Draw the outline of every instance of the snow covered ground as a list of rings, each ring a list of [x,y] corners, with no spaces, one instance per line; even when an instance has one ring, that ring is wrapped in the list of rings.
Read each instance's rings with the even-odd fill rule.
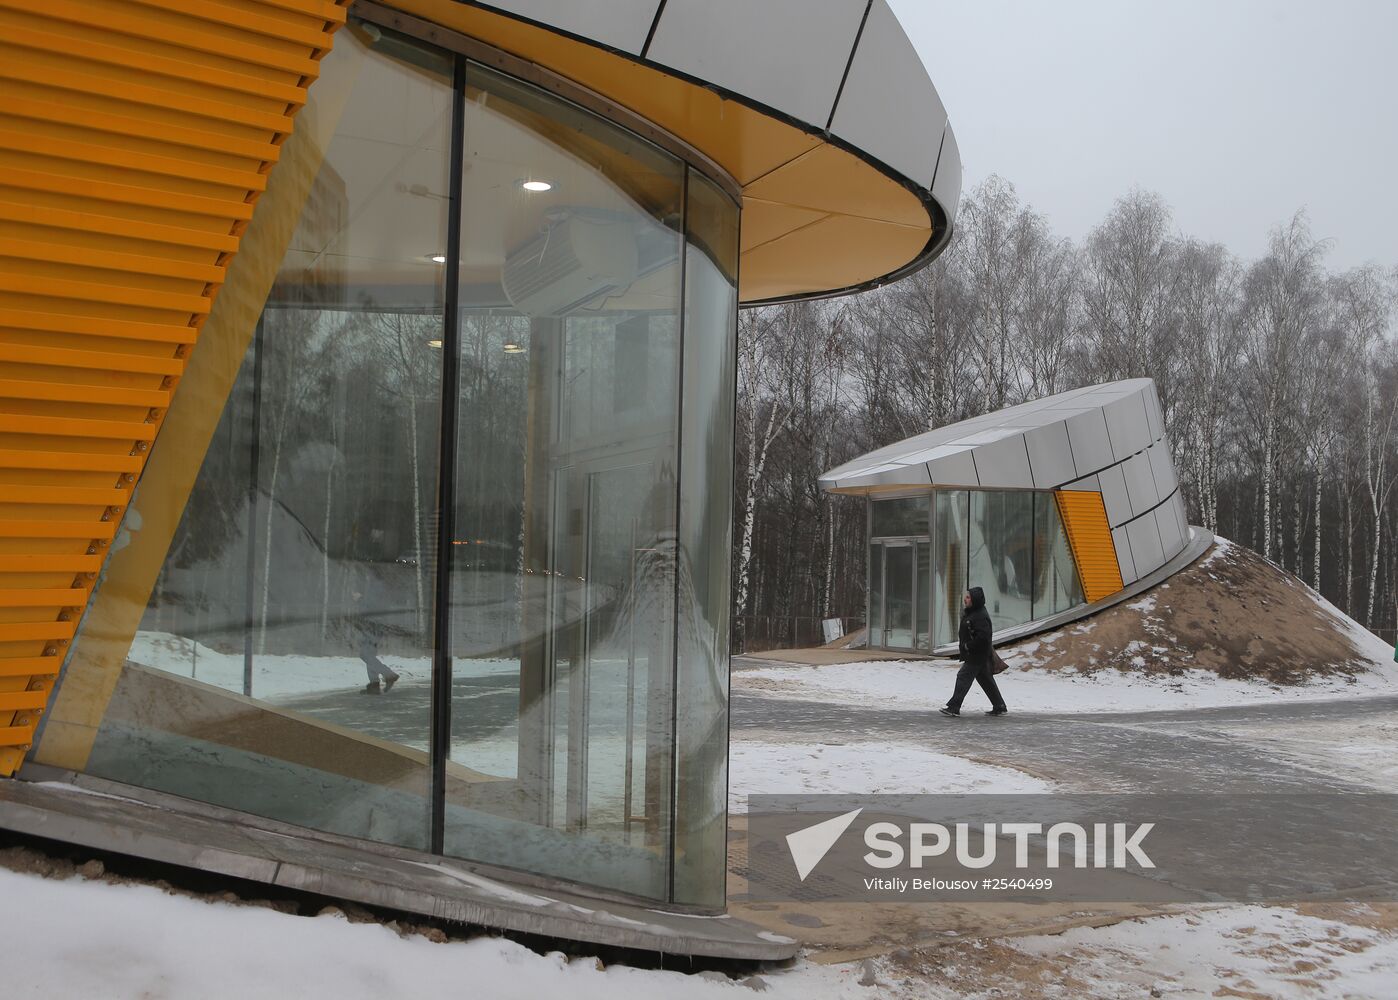
[[[1094,640],[1101,616],[1064,626],[1060,631],[1016,644],[1004,653],[1011,669],[996,678],[1012,712],[1069,713],[1135,712],[1398,695],[1398,667],[1392,648],[1295,577],[1277,570],[1274,581],[1316,616],[1315,628],[1331,628],[1349,640],[1335,647],[1356,652],[1358,673],[1341,670],[1315,675],[1302,684],[1277,684],[1261,676],[1249,679],[1220,677],[1217,671],[1188,666],[1189,643],[1165,633],[1157,614],[1157,602],[1170,599],[1168,583],[1120,607],[1139,616],[1139,631],[1110,643],[1130,669],[1096,665]],[[897,710],[936,711],[950,696],[958,663],[948,660],[862,662],[816,666],[779,664],[734,672],[733,689],[742,693]],[[1218,537],[1214,548],[1189,571],[1211,576],[1244,556],[1259,563],[1261,559]],[[1089,662],[1065,667],[1057,639],[1069,639]],[[966,705],[970,711],[987,706],[979,688],[973,686]]]
[[[1031,794],[1053,791],[1053,784],[1010,768],[985,764],[933,751],[903,742],[802,743],[764,742],[735,736],[730,749],[729,802],[732,813],[746,812],[746,799],[749,794],[944,794],[973,793]]]
[[[257,655],[253,659],[252,696],[274,702],[307,695],[362,687],[366,681],[365,664],[357,656]],[[244,691],[244,658],[242,652],[224,654],[185,636],[144,630],[137,633],[127,658],[133,662],[239,693]],[[454,659],[454,676],[461,678],[518,673],[517,661],[458,658]],[[403,684],[430,681],[431,665],[430,658],[384,655],[380,659],[403,678]]]
[[[244,1000],[248,997],[348,1000],[398,997],[567,998],[571,1000],[634,1000],[743,997],[756,990],[773,999],[844,1000],[885,997],[943,1000],[1014,996],[1026,998],[1141,997],[1390,998],[1398,971],[1398,938],[1375,910],[1352,906],[1342,919],[1284,908],[1236,906],[1068,930],[1062,934],[966,941],[921,954],[834,965],[798,962],[793,968],[760,972],[757,981],[603,965],[594,959],[539,953],[505,939],[437,940],[377,923],[352,923],[337,912],[311,917],[166,892],[158,888],[79,878],[49,879],[0,868],[0,898],[24,917],[7,928],[6,950],[25,959],[6,966],[6,998],[101,997],[110,1000]]]
[[[1126,997],[1131,996],[1312,998],[1316,997],[1393,998],[1398,980],[1398,935],[1364,924],[1365,918],[1379,915],[1366,907],[1349,908],[1358,919],[1354,924],[1278,907],[1232,906],[1190,913],[1127,921],[1103,928],[1074,928],[1059,935],[1018,938],[1006,942],[1011,949],[1061,968],[1065,978],[1063,996]]]

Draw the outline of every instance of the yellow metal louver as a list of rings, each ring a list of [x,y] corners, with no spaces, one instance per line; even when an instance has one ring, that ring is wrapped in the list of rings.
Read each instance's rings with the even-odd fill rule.
[[[1120,591],[1124,586],[1101,493],[1089,492],[1057,491],[1055,495],[1087,601],[1091,603]]]
[[[345,14],[346,0],[0,0],[0,305],[0,775],[12,774],[23,759],[110,544],[253,209]]]

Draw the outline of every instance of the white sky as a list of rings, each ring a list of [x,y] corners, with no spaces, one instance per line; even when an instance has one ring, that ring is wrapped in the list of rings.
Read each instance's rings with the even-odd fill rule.
[[[1063,234],[1079,240],[1133,184],[1159,192],[1173,208],[1177,227],[1187,234],[1223,243],[1245,258],[1260,254],[1269,229],[1305,206],[1316,235],[1334,241],[1329,264],[1338,270],[1372,260],[1390,267],[1398,260],[1398,0],[890,0],[947,106],[960,145],[968,188],[993,172],[1003,176]]]

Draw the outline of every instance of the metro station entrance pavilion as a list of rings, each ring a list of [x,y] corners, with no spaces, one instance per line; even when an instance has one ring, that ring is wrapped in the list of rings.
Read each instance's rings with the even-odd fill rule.
[[[42,797],[55,781],[104,783],[108,802],[148,803],[165,817],[133,838],[95,797],[72,807],[44,836],[105,837],[139,854],[188,812],[222,831],[178,856],[197,867],[231,856],[224,834],[264,846],[301,834],[417,871],[446,865],[687,914],[725,909],[731,513],[737,309],[872,287],[928,262],[949,239],[962,179],[955,136],[920,59],[885,2],[622,0],[616,3],[292,0],[0,3],[0,467],[0,826],[45,823]],[[541,918],[497,898],[462,918],[539,931]],[[242,866],[244,877],[286,878],[286,859]],[[633,921],[625,941],[663,938]],[[428,905],[388,887],[394,906]]]

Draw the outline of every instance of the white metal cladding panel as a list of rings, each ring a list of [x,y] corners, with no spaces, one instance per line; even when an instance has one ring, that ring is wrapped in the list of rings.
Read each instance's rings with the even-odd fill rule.
[[[971,446],[960,445],[942,444],[933,446],[917,451],[910,451],[896,458],[894,462],[902,464],[909,464],[928,463],[940,458],[961,454],[968,455]]]
[[[927,469],[931,482],[936,485],[948,485],[974,487],[980,485],[975,463],[970,450],[966,449],[937,458],[927,463]]]
[[[1146,454],[1150,462],[1157,490],[1162,497],[1171,494],[1175,490],[1177,483],[1168,441],[1162,438],[1157,441],[1147,450]]]
[[[1152,515],[1156,520],[1163,548],[1163,554],[1166,561],[1174,557],[1183,548],[1184,542],[1174,508],[1173,499],[1161,505]]]
[[[938,157],[936,174],[932,188],[933,197],[947,212],[949,225],[954,223],[959,207],[959,200],[963,182],[963,172],[958,145],[953,128],[947,123]]]
[[[803,0],[667,0],[646,58],[728,89],[806,123],[824,127],[828,122],[867,5],[861,0],[825,0],[817,5]],[[925,129],[937,136],[946,117],[918,109],[918,129],[907,129],[907,119],[893,110],[908,111],[896,98],[899,93],[913,93],[925,101],[933,86],[909,42],[894,19],[892,29],[896,39],[881,38],[867,43],[867,28],[861,44],[876,67],[902,59],[903,52],[882,50],[900,42],[911,54],[921,77],[908,92],[894,89],[898,74],[877,72],[870,84],[883,99],[885,110],[858,138],[850,138],[855,145],[877,155],[887,146],[900,149],[899,132]],[[925,186],[931,186],[931,161],[915,171],[900,163],[891,164]]]
[[[1114,455],[1118,462],[1147,447],[1152,442],[1142,394],[1137,391],[1118,399],[1107,403],[1103,409]]]
[[[1136,571],[1138,577],[1145,576],[1161,566],[1165,561],[1161,540],[1156,521],[1153,515],[1147,515],[1130,522],[1126,527]]]
[[[1144,452],[1134,455],[1121,465],[1124,476],[1133,516],[1144,513],[1157,505],[1160,499],[1157,493],[1149,459]]]
[[[1188,522],[1188,517],[1183,494],[1177,491],[1173,503],[1178,523],[1186,543],[1192,538],[1192,530]]]
[[[1153,382],[1143,394],[1151,438],[1153,441],[1159,439],[1164,433],[1163,417],[1156,389]]]
[[[1105,469],[1098,475],[1109,525],[1115,527],[1131,519],[1132,509],[1122,468],[1118,465]]]
[[[888,485],[929,485],[931,482],[925,465],[920,463],[910,465],[895,463],[881,471],[877,472],[870,476],[862,477],[861,481],[867,484]]]
[[[1026,431],[1025,437],[1033,478],[1033,487],[1040,489],[1047,489],[1056,487],[1075,478],[1077,473],[1065,423],[1060,422]]]
[[[885,0],[872,0],[831,124],[832,133],[858,147],[874,151],[889,165],[926,187],[932,187],[947,116],[919,55]],[[916,111],[916,127],[912,127],[904,95],[917,95],[922,102]],[[805,19],[813,6],[808,0],[795,0],[802,13],[790,19],[793,24]],[[747,11],[764,5],[747,0],[744,6]]]
[[[486,6],[592,40],[634,55],[640,55],[659,5],[659,0],[568,0],[567,4],[554,0],[489,0]]]
[[[1091,409],[1083,412],[1067,416],[1066,421],[1077,470],[1081,473],[1094,472],[1113,464],[1116,460],[1114,456],[1103,414],[1099,409]]]
[[[1065,485],[1061,489],[1071,491],[1102,492],[1098,475],[1094,474],[1075,481]]]
[[[1134,582],[1139,578],[1135,570],[1126,528],[1121,527],[1112,529],[1112,537],[1117,556],[1120,571],[1124,585],[1128,585]]]
[[[981,487],[1029,488],[1034,486],[1023,434],[1013,434],[999,440],[979,446],[974,453],[975,466]]]

